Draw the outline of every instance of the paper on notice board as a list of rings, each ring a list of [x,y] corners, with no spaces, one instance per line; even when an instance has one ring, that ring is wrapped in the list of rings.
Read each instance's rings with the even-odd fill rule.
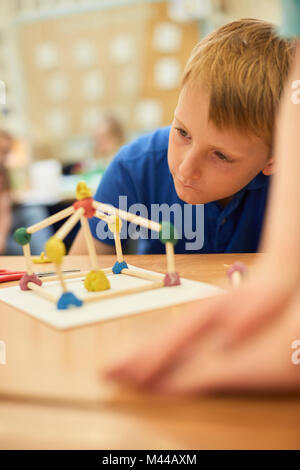
[[[158,60],[155,65],[154,72],[154,80],[157,87],[163,90],[167,90],[176,89],[179,84],[180,79],[181,69],[180,62],[175,58],[171,57],[167,57]]]
[[[35,57],[36,65],[39,69],[43,69],[45,70],[49,69],[54,68],[58,65],[58,53],[57,49],[55,45],[49,42],[50,43],[44,43],[37,45],[35,53]]]
[[[100,71],[93,70],[85,74],[82,84],[82,91],[85,98],[90,101],[97,100],[101,99],[104,95],[105,89],[104,78]]]
[[[141,101],[136,105],[135,114],[135,118],[137,126],[141,129],[150,130],[161,125],[162,119],[163,111],[161,103],[157,100],[150,99],[146,99]]]
[[[123,64],[130,62],[134,59],[135,51],[135,46],[134,41],[132,36],[128,34],[121,34],[116,36],[111,40],[110,47],[110,56],[112,61],[116,63]]]
[[[74,62],[77,67],[81,68],[90,67],[95,65],[96,57],[96,49],[95,44],[88,40],[82,40],[77,42],[74,46],[73,55]]]
[[[174,24],[167,22],[163,22],[158,24],[155,28],[153,36],[153,48],[159,52],[164,53],[173,53],[178,52],[181,46],[182,35],[180,27]]]

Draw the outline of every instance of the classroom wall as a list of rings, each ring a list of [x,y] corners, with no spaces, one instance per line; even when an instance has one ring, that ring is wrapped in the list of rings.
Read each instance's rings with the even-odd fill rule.
[[[169,124],[176,104],[180,75],[192,48],[202,34],[232,19],[244,17],[257,17],[278,23],[280,19],[280,0],[211,0],[211,16],[204,20],[191,15],[191,20],[169,19],[173,1],[118,0],[2,0],[0,4],[0,78],[5,82],[7,90],[6,110],[0,114],[0,125],[27,137],[33,145],[35,158],[66,158],[65,144],[75,138],[91,134],[100,114],[108,111],[119,117],[126,128],[128,136],[133,136],[161,125]],[[186,2],[182,0],[181,7],[197,10],[197,2]]]
[[[102,9],[32,22],[25,22],[19,26],[18,37],[27,96],[28,115],[34,140],[42,144],[51,141],[55,144],[63,139],[92,132],[102,112],[111,112],[120,119],[130,134],[142,132],[170,123],[176,102],[178,85],[183,68],[191,49],[197,41],[199,36],[197,23],[174,25],[168,19],[166,2],[150,3],[133,4],[118,8]],[[173,35],[177,44],[168,46],[168,40],[163,40],[166,34]]]

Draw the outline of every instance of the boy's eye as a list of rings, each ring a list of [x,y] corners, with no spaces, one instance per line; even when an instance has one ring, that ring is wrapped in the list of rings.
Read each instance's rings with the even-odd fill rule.
[[[183,129],[182,128],[178,128],[176,127],[175,129],[179,135],[185,138],[189,138],[189,136],[187,132]]]
[[[214,154],[217,155],[217,156],[219,160],[231,163],[233,161],[231,160],[226,156],[222,153],[218,151],[215,151]]]

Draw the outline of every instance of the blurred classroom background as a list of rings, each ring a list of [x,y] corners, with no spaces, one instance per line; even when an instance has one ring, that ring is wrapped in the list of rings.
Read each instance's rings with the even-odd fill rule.
[[[276,23],[280,21],[280,0],[174,0],[164,1],[142,0],[1,0],[0,7],[0,192],[9,191],[12,204],[10,209],[12,218],[10,233],[19,226],[28,226],[72,203],[77,181],[84,179],[95,191],[106,167],[121,145],[141,134],[171,123],[176,104],[181,73],[193,47],[204,34],[229,21],[244,17],[262,18]],[[35,235],[32,250],[33,254],[39,254],[47,237],[52,234],[49,230]],[[5,243],[0,244],[0,254],[18,254],[18,247],[8,235]],[[4,205],[0,203],[0,227],[5,218]],[[66,242],[68,249],[77,230],[73,230]]]

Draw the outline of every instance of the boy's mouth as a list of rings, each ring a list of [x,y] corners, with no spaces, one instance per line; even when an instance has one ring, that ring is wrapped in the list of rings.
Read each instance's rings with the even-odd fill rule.
[[[192,189],[196,191],[200,191],[200,187],[196,186],[195,184],[191,184],[191,183],[186,181],[179,176],[174,174],[175,177],[183,187],[190,189]]]

